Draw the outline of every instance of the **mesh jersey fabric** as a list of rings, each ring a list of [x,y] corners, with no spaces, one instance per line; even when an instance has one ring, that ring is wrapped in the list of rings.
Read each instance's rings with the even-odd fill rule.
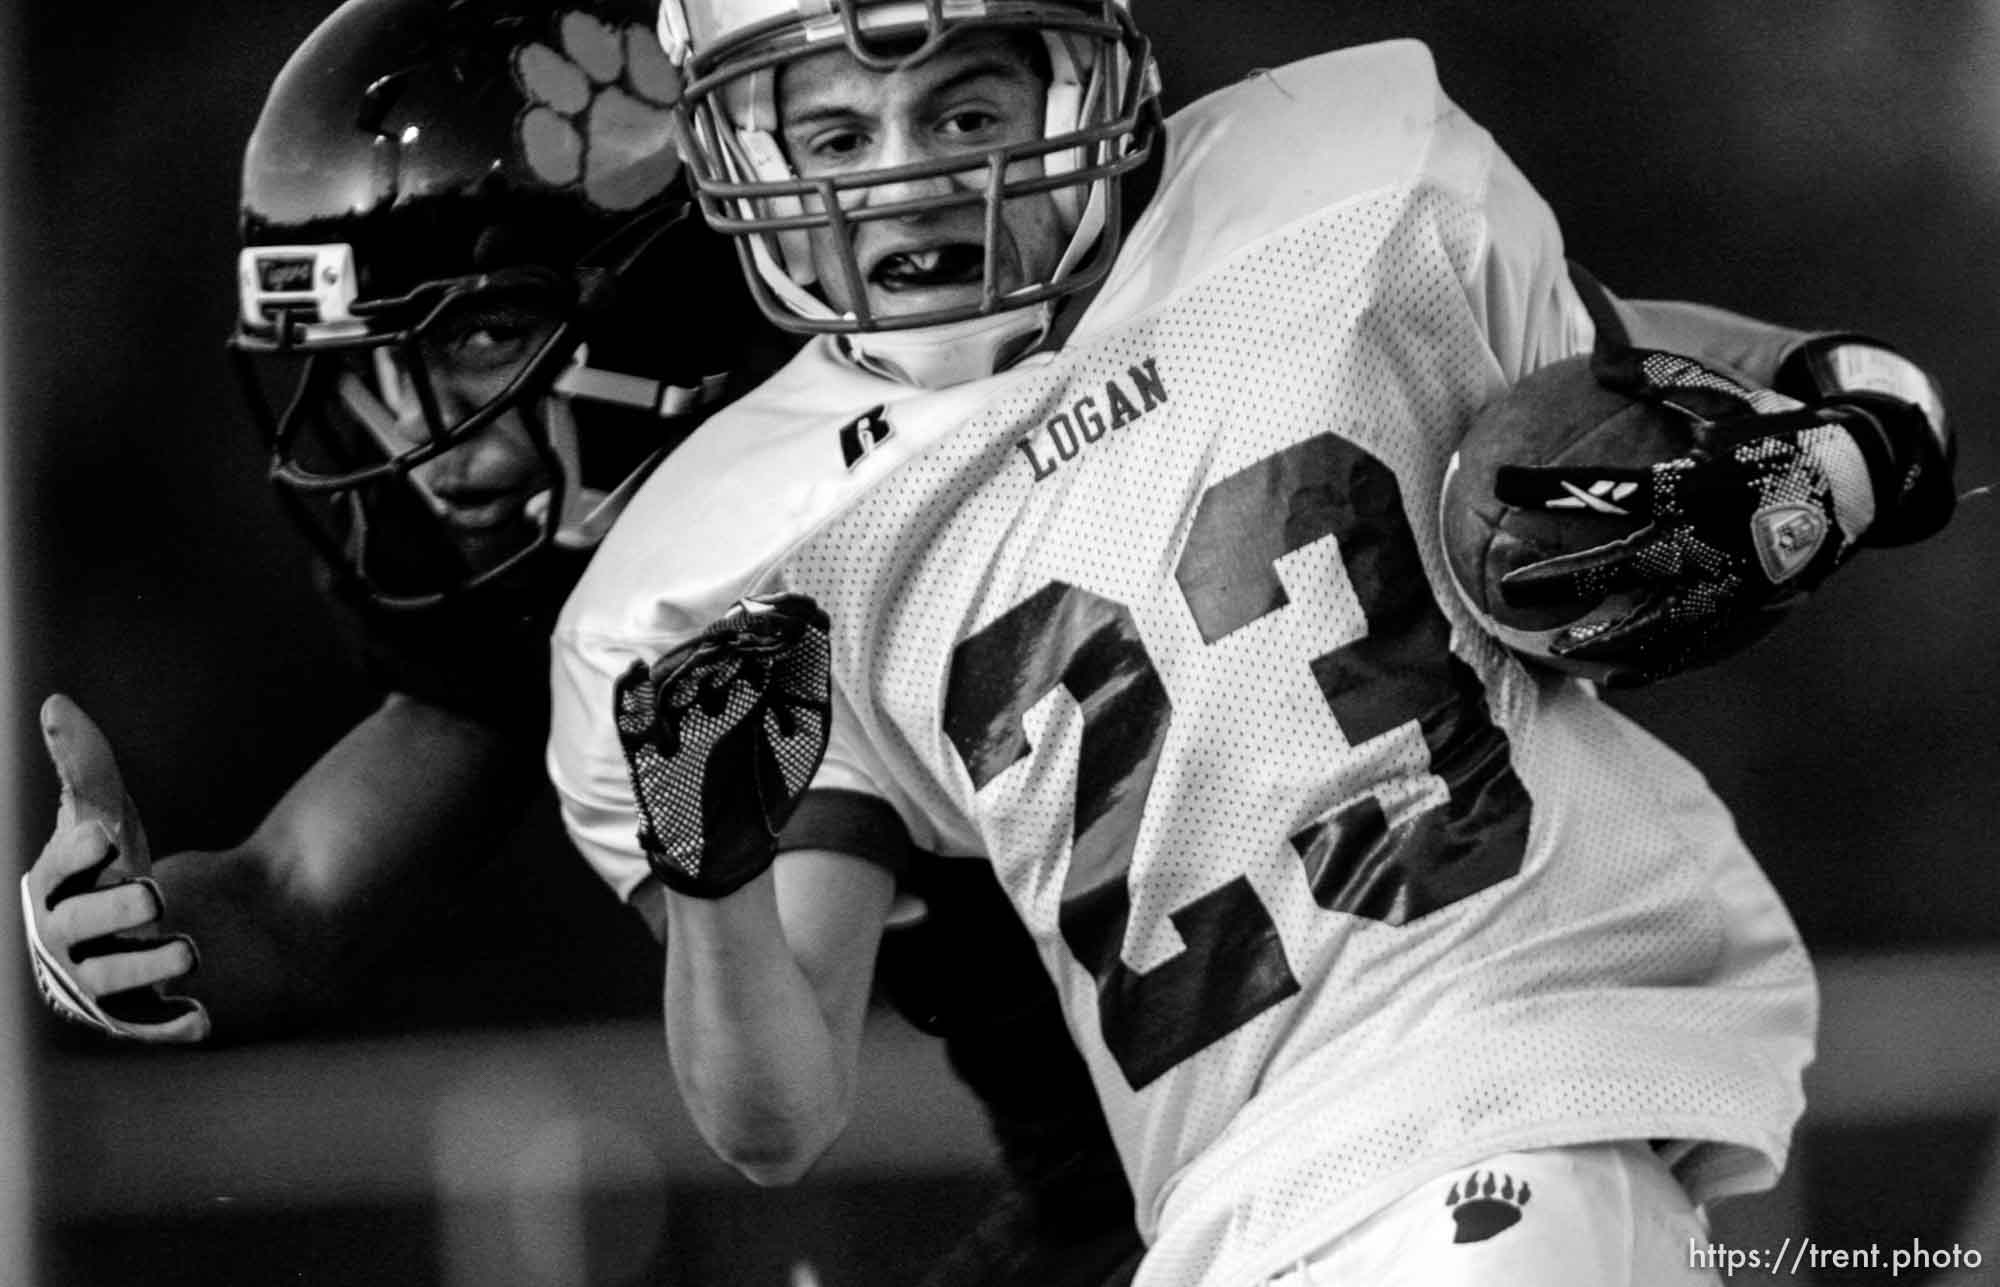
[[[714,472],[664,471],[601,553],[558,629],[557,714],[550,759],[574,837],[615,885],[633,869],[616,796],[616,744],[591,726],[621,660],[694,630],[750,585],[812,594],[834,622],[835,730],[820,784],[888,801],[923,850],[986,858],[1038,945],[1123,1157],[1150,1249],[1139,1284],[1255,1282],[1433,1174],[1503,1151],[1618,1138],[1677,1140],[1678,1175],[1699,1201],[1772,1182],[1797,1116],[1817,1005],[1809,965],[1789,917],[1694,768],[1577,686],[1531,675],[1470,623],[1444,580],[1433,506],[1455,435],[1473,408],[1533,367],[1588,349],[1590,326],[1566,281],[1555,220],[1497,148],[1443,96],[1423,48],[1398,41],[1265,72],[1175,115],[1163,181],[1103,290],[1064,348],[974,384],[925,393],[861,377],[824,342],[698,434]],[[831,452],[840,428],[866,418],[875,450],[851,467]]]

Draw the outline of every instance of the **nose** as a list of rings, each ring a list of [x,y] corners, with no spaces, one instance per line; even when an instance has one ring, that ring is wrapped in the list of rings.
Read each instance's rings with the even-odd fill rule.
[[[376,374],[382,402],[391,414],[394,435],[400,448],[405,450],[428,443],[433,436],[432,426],[418,382],[401,364],[378,352]],[[470,408],[450,378],[441,378],[439,370],[428,369],[423,388],[436,408],[438,424],[454,425]]]
[[[537,457],[524,427],[510,414],[484,426],[417,469],[423,481],[432,486],[451,489],[502,490],[524,485],[537,471]]]
[[[866,205],[882,206],[948,195],[973,184],[963,173],[935,172],[870,186],[866,191]],[[924,132],[906,128],[892,128],[884,137],[878,157],[879,166],[884,169],[940,160],[955,155],[932,140]],[[977,174],[978,160],[972,159],[973,175]]]
[[[422,484],[447,490],[463,487],[496,488],[514,485],[524,473],[533,472],[535,457],[524,426],[517,424],[515,414],[508,411],[417,467],[413,472]],[[481,403],[449,379],[433,379],[432,386],[441,431],[457,425]],[[432,441],[434,434],[414,393],[398,411],[397,432],[411,445]]]

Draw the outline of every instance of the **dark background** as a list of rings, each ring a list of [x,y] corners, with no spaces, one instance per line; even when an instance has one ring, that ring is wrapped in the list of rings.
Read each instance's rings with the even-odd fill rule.
[[[305,554],[272,504],[220,350],[233,303],[234,189],[240,150],[270,77],[330,5],[261,0],[100,8],[51,0],[18,0],[9,102],[9,394],[17,712],[7,744],[22,802],[14,845],[23,865],[42,844],[55,791],[30,714],[45,691],[72,693],[112,735],[158,852],[233,842],[370,701],[309,589]],[[1622,294],[1692,297],[1793,324],[1858,328],[1891,338],[1939,375],[1956,416],[1965,486],[2000,480],[1992,413],[2000,393],[2000,9],[1982,0],[1936,0],[1919,8],[1880,0],[1660,0],[1642,5],[1153,0],[1137,12],[1159,48],[1171,104],[1309,52],[1386,35],[1418,35],[1433,45],[1447,89],[1498,137],[1562,217],[1571,253]],[[1707,772],[1789,901],[1810,945],[1838,970],[1943,962],[1936,981],[1878,1003],[1885,1014],[1943,999],[1981,1050],[1994,1044],[1992,962],[2000,960],[2000,583],[1988,560],[2000,534],[2000,499],[1982,498],[1927,546],[1866,554],[1750,655],[1623,703]],[[552,916],[523,941],[487,934],[493,973],[410,979],[404,1015],[450,1029],[559,1015],[647,1023],[653,980],[619,973],[629,959],[574,931],[604,911],[545,813],[523,839],[509,879],[547,895]],[[1961,1225],[2000,1199],[1985,1171],[2000,1090],[1974,1069],[1975,1100],[1827,1123],[1804,1159],[1851,1179],[1788,1201],[1822,1224],[1856,1207],[1851,1237],[1904,1230],[1884,1203],[1921,1200]],[[87,1218],[45,1213],[67,1259],[49,1280],[117,1282],[132,1244],[199,1258],[220,1216],[157,1218],[107,1199]],[[44,1064],[44,1079],[147,1077],[124,1061],[58,1048]],[[43,1166],[77,1143],[115,1154],[85,1123],[44,1123]],[[1853,1175],[1912,1174],[1928,1156],[1932,1183],[1856,1189]],[[1941,1048],[1901,1050],[1914,1085]],[[388,1214],[338,1245],[378,1245]]]

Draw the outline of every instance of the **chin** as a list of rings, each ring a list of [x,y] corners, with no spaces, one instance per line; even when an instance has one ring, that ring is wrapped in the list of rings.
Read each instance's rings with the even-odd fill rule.
[[[464,554],[476,560],[490,555],[494,549],[510,549],[522,543],[522,533],[536,526],[524,517],[518,504],[454,513],[447,520],[454,539]]]
[[[948,309],[960,309],[976,307],[982,299],[982,287],[978,284],[936,288],[917,291],[871,292],[868,305],[877,318],[893,318]]]
[[[516,523],[475,530],[457,530],[453,533],[455,545],[460,556],[475,573],[488,571],[519,552],[534,540],[538,530],[533,524]]]

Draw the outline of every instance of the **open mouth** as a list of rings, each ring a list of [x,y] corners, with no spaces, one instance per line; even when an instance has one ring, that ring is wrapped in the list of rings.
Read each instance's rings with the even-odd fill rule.
[[[868,275],[871,284],[891,292],[908,291],[982,284],[985,262],[983,247],[975,244],[953,244],[892,252],[879,260]]]

